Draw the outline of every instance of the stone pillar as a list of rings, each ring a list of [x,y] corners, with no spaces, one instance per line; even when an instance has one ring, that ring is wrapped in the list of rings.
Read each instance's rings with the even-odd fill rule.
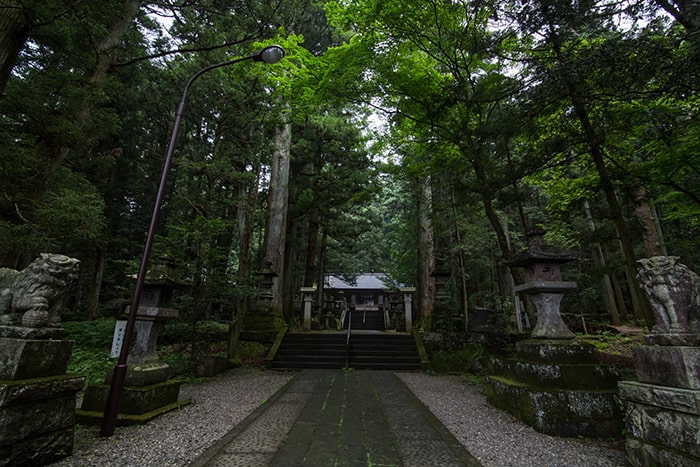
[[[83,387],[84,377],[65,373],[74,342],[60,339],[48,340],[33,333],[23,333],[23,337],[16,333],[13,337],[0,337],[0,465],[44,465],[70,455],[73,451],[76,395]],[[8,335],[6,328],[0,330],[2,334]]]
[[[700,465],[700,317],[698,313],[700,297],[700,278],[687,267],[678,262],[678,258],[661,256],[638,261],[640,286],[649,297],[654,319],[653,331],[645,337],[646,345],[634,348],[634,362],[639,382],[625,381],[619,383],[620,397],[626,406],[626,459],[629,466],[691,466]]]
[[[303,331],[310,331],[311,327],[311,316],[313,300],[313,295],[317,289],[314,287],[302,287],[301,291],[303,294]]]
[[[65,340],[65,333],[60,326],[60,304],[78,273],[78,260],[61,255],[44,254],[23,271],[0,269],[0,361],[0,465],[45,465],[70,455],[73,451],[76,395],[84,386],[83,376],[66,374],[74,342]]]
[[[405,332],[410,333],[412,332],[412,296],[416,289],[413,287],[403,287],[399,289],[403,293],[404,299],[405,328]]]

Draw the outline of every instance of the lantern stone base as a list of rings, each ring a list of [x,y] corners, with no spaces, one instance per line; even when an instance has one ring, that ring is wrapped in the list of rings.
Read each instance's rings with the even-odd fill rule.
[[[19,380],[0,380],[0,465],[45,465],[71,455],[73,451],[76,393],[82,389],[84,382],[84,377],[75,375],[61,375],[48,377]]]
[[[626,456],[627,466],[700,466],[700,444],[697,439],[700,432],[700,389],[684,389],[629,381],[619,382],[620,396],[625,403],[626,413]]]
[[[121,399],[117,419],[117,425],[122,426],[146,423],[152,419],[162,414],[189,404],[189,400],[178,400],[179,390],[181,383],[177,381],[172,380],[145,386],[125,386]],[[110,389],[110,384],[89,385],[86,390],[81,407],[76,413],[79,422],[90,425],[101,424],[103,413]]]
[[[487,399],[490,404],[509,413],[539,431],[553,436],[603,438],[621,438],[623,423],[617,399],[617,383],[619,376],[613,368],[598,364],[593,345],[572,341],[542,340],[530,339],[516,344],[517,354],[515,358],[501,358],[492,361],[492,375],[487,377]]]

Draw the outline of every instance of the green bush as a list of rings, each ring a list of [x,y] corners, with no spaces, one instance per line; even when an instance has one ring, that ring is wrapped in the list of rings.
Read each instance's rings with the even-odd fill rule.
[[[109,350],[74,348],[68,366],[68,373],[79,374],[85,376],[86,380],[86,385],[103,383],[108,372],[116,366],[116,359],[111,359]]]
[[[85,321],[71,321],[63,323],[63,327],[67,334],[67,339],[75,341],[75,348],[96,348],[111,349],[115,323],[115,319],[103,319],[105,320]]]
[[[63,327],[67,334],[66,338],[75,342],[67,372],[84,375],[86,379],[86,385],[104,382],[105,376],[116,364],[116,360],[110,358],[110,354],[115,324],[115,320],[110,319],[90,321],[73,321],[63,323]]]
[[[467,343],[457,350],[449,350],[433,345],[426,345],[426,347],[431,364],[432,370],[438,373],[459,374],[463,374],[469,372],[473,362],[478,358],[484,355],[485,351],[484,347],[480,345],[471,343]]]

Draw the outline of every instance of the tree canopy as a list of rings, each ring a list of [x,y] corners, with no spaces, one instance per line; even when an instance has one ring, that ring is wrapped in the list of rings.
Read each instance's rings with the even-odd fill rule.
[[[679,256],[692,268],[700,261],[699,91],[700,43],[696,2],[587,0],[578,2],[461,0],[344,0],[99,2],[4,0],[0,10],[0,266],[21,268],[40,252],[52,250],[81,258],[83,279],[75,308],[89,317],[115,312],[139,256],[182,87],[195,71],[278,42],[288,51],[285,61],[273,66],[254,63],[218,69],[201,77],[189,92],[155,253],[174,255],[180,274],[192,284],[190,306],[211,317],[228,321],[254,292],[257,271],[275,254],[283,309],[292,311],[298,287],[322,283],[324,274],[381,271],[420,290],[419,309],[427,318],[434,288],[431,272],[448,270],[456,312],[485,306],[511,313],[515,285],[522,279],[504,263],[526,246],[526,235],[535,225],[545,228],[549,243],[581,252],[581,259],[568,271],[580,284],[565,306],[603,320],[649,320],[634,277],[636,259],[662,254]]]

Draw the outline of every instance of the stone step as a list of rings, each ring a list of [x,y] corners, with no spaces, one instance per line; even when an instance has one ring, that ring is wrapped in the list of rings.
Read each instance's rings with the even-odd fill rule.
[[[289,333],[281,343],[271,364],[271,368],[344,368],[347,360],[349,368],[412,370],[421,369],[421,361],[414,338],[410,335],[388,334],[352,334],[349,349],[346,347],[347,333]]]

